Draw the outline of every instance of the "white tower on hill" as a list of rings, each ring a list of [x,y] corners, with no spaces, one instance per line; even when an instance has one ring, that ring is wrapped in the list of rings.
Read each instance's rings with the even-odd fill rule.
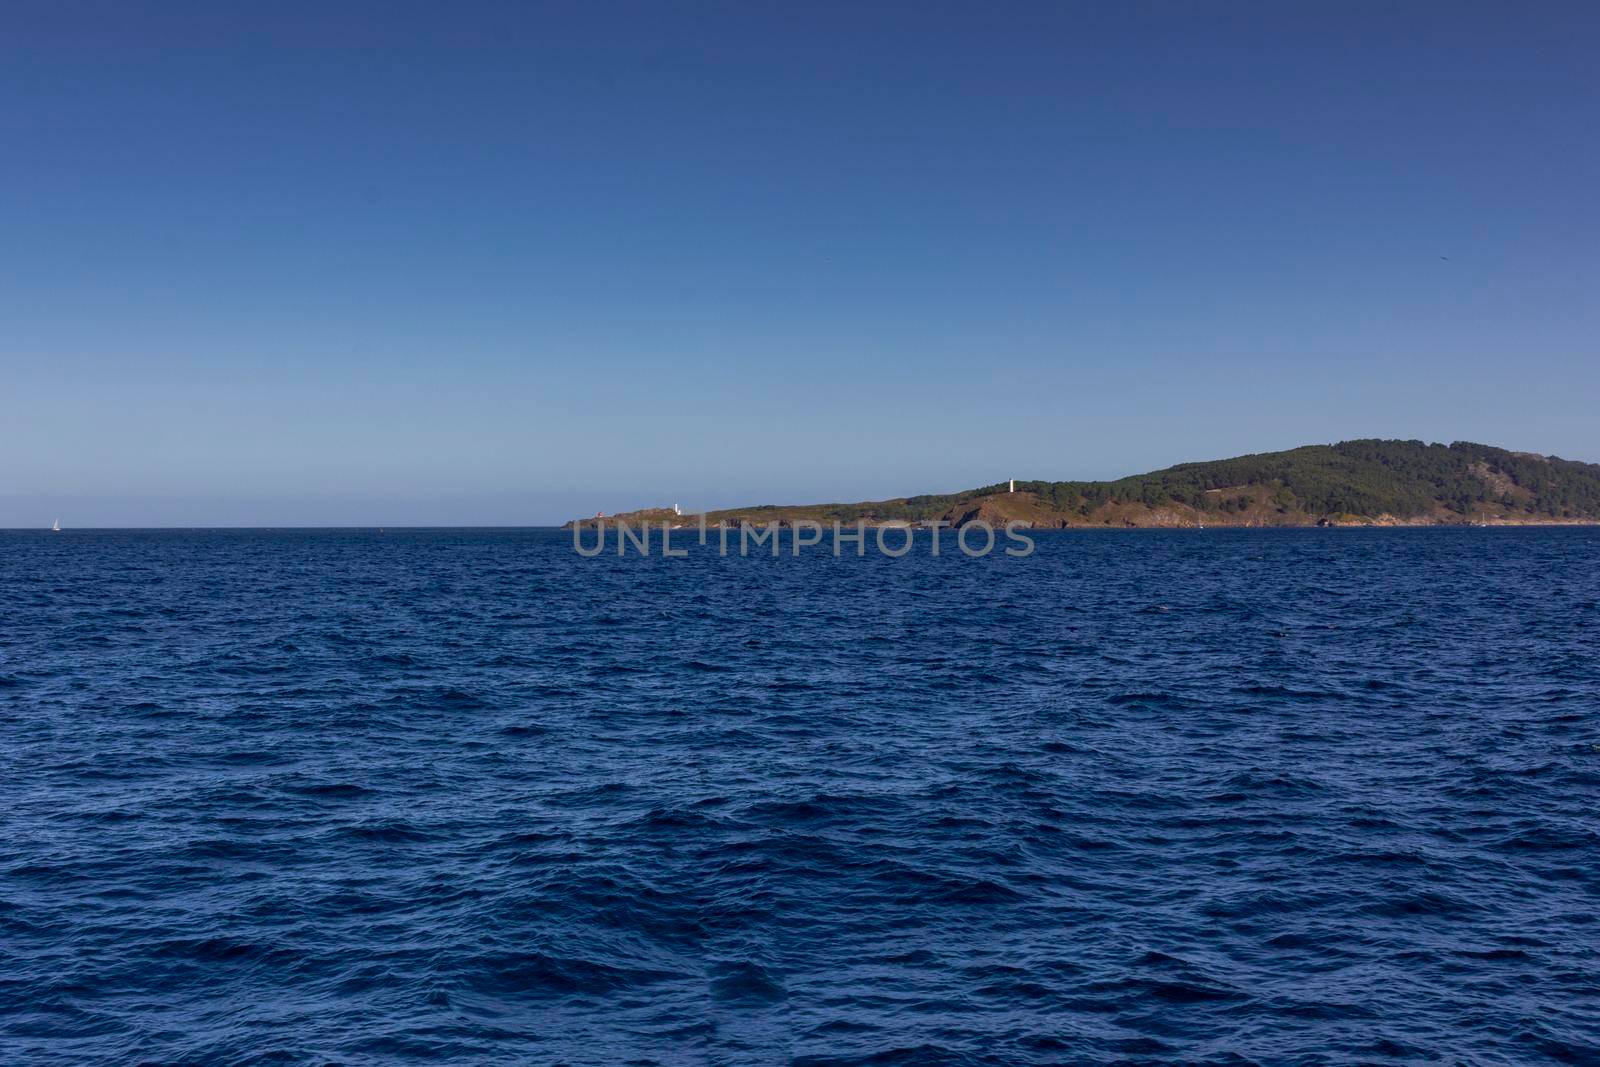
[[[1015,480],[1011,479],[1009,482],[1009,492],[1014,494],[1015,490]]]

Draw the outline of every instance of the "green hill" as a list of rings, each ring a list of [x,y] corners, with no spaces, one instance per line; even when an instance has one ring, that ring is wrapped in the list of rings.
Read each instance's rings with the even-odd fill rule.
[[[1017,481],[1014,494],[1004,482],[963,492],[860,503],[736,508],[708,514],[709,521],[922,521],[1023,520],[1034,526],[1109,526],[1409,524],[1564,522],[1600,522],[1600,465],[1462,442],[1445,446],[1416,440],[1351,440],[1178,466],[1111,481]]]
[[[1226,511],[1230,500],[1225,491],[1234,487],[1269,487],[1274,507],[1310,515],[1415,518],[1447,512],[1468,519],[1492,509],[1550,518],[1600,518],[1600,465],[1516,452],[1467,442],[1445,445],[1393,440],[1359,440],[1189,464],[1109,482],[1031,482],[1018,485],[1050,501],[1057,509],[1082,511],[1113,500],[1156,506],[1175,502],[1204,510]]]

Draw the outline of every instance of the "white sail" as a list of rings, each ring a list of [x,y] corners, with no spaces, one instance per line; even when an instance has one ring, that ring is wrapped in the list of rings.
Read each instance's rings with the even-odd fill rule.
[[[52,532],[60,532],[60,526],[59,519],[56,519],[53,524],[52,528]]]

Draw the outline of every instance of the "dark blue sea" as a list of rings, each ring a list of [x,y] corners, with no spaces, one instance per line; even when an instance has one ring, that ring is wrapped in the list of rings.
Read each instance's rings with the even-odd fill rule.
[[[579,558],[557,531],[0,532],[0,1062],[7,1064],[615,1064],[1596,1063],[1600,1052],[1600,530],[1568,529],[1120,531],[1042,534],[1033,557],[832,556],[824,545],[799,557]]]

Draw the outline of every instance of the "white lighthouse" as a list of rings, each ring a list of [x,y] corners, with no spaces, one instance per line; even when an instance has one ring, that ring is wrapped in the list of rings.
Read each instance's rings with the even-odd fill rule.
[[[675,516],[681,516],[682,514],[680,506],[677,502],[672,507],[673,512]]]
[[[1015,480],[1012,478],[1009,482],[1009,492],[1014,494],[1015,490]]]

